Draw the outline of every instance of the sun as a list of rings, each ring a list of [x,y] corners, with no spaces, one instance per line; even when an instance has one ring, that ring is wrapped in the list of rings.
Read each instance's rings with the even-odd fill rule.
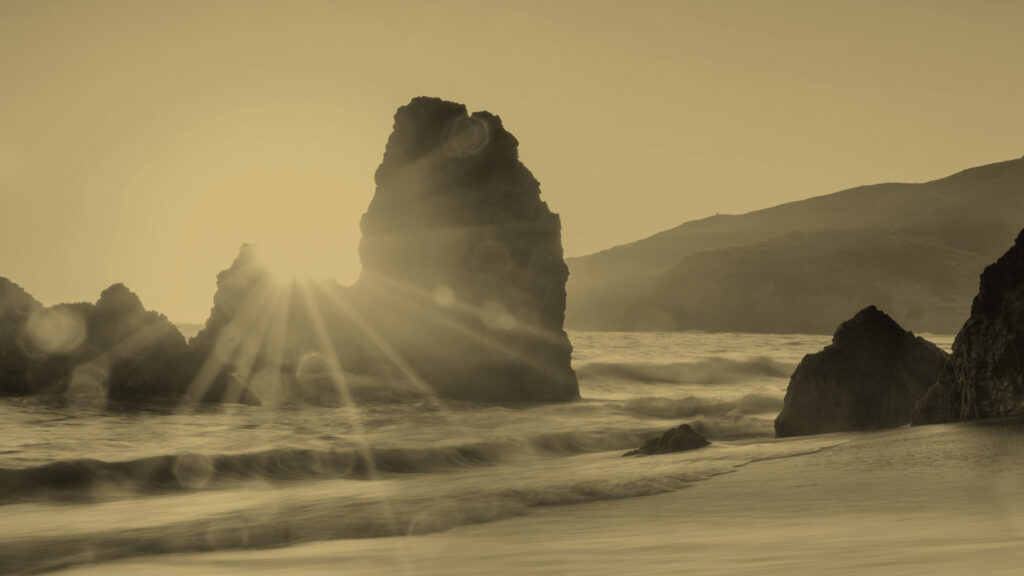
[[[307,251],[299,249],[291,249],[275,243],[265,243],[254,246],[257,263],[264,268],[275,281],[283,282],[304,281],[323,276],[323,271],[318,269],[311,254]]]

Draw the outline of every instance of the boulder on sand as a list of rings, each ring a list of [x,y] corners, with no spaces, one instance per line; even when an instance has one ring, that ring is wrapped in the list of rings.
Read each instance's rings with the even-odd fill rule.
[[[710,443],[687,424],[681,424],[680,426],[668,430],[659,437],[650,438],[639,448],[627,452],[622,456],[661,454],[691,450],[705,446]]]
[[[563,328],[568,270],[563,257],[560,219],[540,198],[540,184],[518,158],[518,140],[505,130],[499,117],[487,112],[468,113],[464,105],[435,98],[419,97],[398,109],[382,162],[375,174],[377,189],[361,223],[361,276],[353,288],[353,299],[378,336],[415,376],[443,396],[486,401],[559,401],[579,398],[578,384],[570,363],[572,347]]]
[[[784,408],[775,421],[776,437],[798,436],[841,431],[889,428],[908,424],[916,405],[931,387],[948,359],[948,355],[933,344],[903,329],[890,316],[873,306],[868,306],[840,325],[834,334],[832,343],[820,352],[805,356],[792,375],[784,401]]]

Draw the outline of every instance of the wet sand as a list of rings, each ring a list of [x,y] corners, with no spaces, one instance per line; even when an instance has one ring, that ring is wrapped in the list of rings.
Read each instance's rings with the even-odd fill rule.
[[[1019,420],[911,428],[835,436],[846,442],[815,454],[756,462],[674,493],[612,501],[534,509],[526,516],[423,536],[321,542],[278,549],[147,557],[71,569],[69,574],[408,574],[412,575],[483,574],[728,574],[732,575],[797,574],[1020,574],[1024,559],[1024,424]]]

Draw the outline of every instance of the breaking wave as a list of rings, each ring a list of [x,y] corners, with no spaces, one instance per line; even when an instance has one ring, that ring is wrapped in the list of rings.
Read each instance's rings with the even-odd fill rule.
[[[647,428],[625,431],[569,432],[542,434],[520,439],[511,438],[479,443],[433,447],[399,448],[358,448],[324,451],[304,449],[281,449],[239,454],[207,455],[192,453],[163,455],[132,460],[111,462],[92,459],[66,460],[26,469],[0,469],[0,502],[45,497],[65,499],[89,499],[108,493],[120,496],[133,492],[148,493],[181,490],[214,489],[245,481],[279,482],[321,478],[367,479],[384,474],[419,474],[479,466],[488,466],[533,456],[555,456],[630,449],[660,429]]]
[[[834,439],[827,443],[820,440],[806,440],[783,444],[736,447],[711,447],[660,460],[664,465],[654,470],[636,465],[635,459],[604,459],[596,469],[584,465],[575,475],[552,474],[547,466],[516,468],[516,476],[496,484],[489,482],[467,482],[467,478],[451,478],[449,482],[410,482],[390,492],[378,490],[357,494],[331,491],[331,485],[303,486],[272,502],[260,501],[266,495],[256,492],[246,499],[250,506],[213,512],[199,511],[195,517],[152,523],[144,530],[119,527],[81,530],[26,541],[21,545],[0,549],[0,564],[20,573],[54,570],[76,564],[95,563],[142,555],[236,549],[266,548],[317,540],[346,539],[434,533],[461,526],[484,523],[526,514],[531,508],[651,495],[684,489],[694,483],[729,472],[756,460],[791,457],[817,452],[841,442]],[[145,503],[130,502],[139,518],[145,515]]]
[[[611,363],[599,362],[586,364],[576,368],[576,373],[581,380],[589,379],[608,378],[627,380],[644,383],[705,383],[709,384],[726,383],[748,380],[752,377],[773,378],[788,378],[794,369],[793,365],[777,361],[767,357],[758,357],[746,360],[737,360],[719,357],[713,357],[692,362],[656,363]]]
[[[730,414],[756,414],[777,413],[782,410],[784,397],[782,393],[774,393],[753,392],[734,398],[707,398],[692,396],[681,398],[671,398],[649,397],[628,399],[622,403],[623,408],[634,413],[663,418],[689,418],[697,416],[718,416]]]

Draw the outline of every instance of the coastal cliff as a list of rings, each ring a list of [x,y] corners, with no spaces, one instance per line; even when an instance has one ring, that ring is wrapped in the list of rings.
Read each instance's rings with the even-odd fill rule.
[[[1011,248],[994,263],[986,268],[980,277],[980,289],[972,304],[970,316],[956,336],[950,360],[914,416],[914,424],[924,424],[1016,416],[1024,415],[1024,306],[1024,230]]]

